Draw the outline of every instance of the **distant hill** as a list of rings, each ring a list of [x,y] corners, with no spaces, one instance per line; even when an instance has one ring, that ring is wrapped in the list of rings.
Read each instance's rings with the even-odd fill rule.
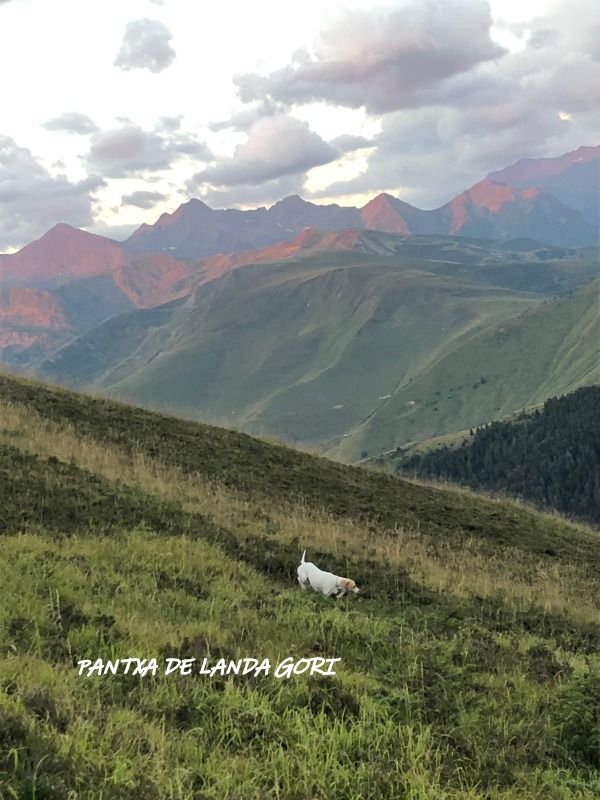
[[[328,231],[307,227],[292,240],[279,243],[257,250],[244,251],[236,253],[213,256],[201,262],[199,266],[203,281],[222,276],[227,272],[249,264],[275,262],[301,258],[325,252],[334,253],[340,252],[363,253],[371,253],[379,255],[392,255],[400,244],[396,237],[392,237],[391,247],[386,247],[387,242],[380,244],[369,237],[367,233],[356,229],[350,229],[339,231]]]
[[[388,194],[380,194],[362,208],[315,204],[293,195],[268,208],[216,210],[194,198],[171,214],[163,214],[154,225],[143,225],[123,244],[60,223],[15,254],[0,254],[0,362],[28,369],[82,332],[131,308],[150,308],[190,294],[194,286],[250,263],[293,259],[325,252],[351,251],[378,256],[409,255],[414,244],[418,246],[417,259],[425,258],[425,247],[415,237],[468,238],[459,248],[443,247],[449,257],[444,258],[436,241],[432,242],[431,271],[518,289],[549,292],[549,270],[540,270],[538,261],[577,261],[572,271],[556,270],[553,291],[565,291],[585,281],[590,267],[575,249],[598,247],[598,215],[592,204],[598,195],[598,148],[582,148],[557,159],[529,159],[493,174],[437,209],[424,211]],[[537,266],[525,273],[519,264],[528,252]],[[502,269],[489,270],[490,260],[483,243],[492,240],[493,263]],[[517,254],[512,267],[500,255],[503,249]],[[463,268],[480,257],[479,275]],[[368,236],[374,231],[396,236],[396,240]]]
[[[113,272],[122,267],[126,261],[126,257],[120,245],[110,239],[83,231],[66,224],[62,223],[56,225],[36,241],[32,242],[14,254],[0,254],[0,281],[4,284],[18,285],[39,288],[50,288],[73,279],[80,279]]]
[[[154,225],[143,225],[124,243],[125,249],[135,253],[154,251],[168,252],[179,258],[201,260],[213,256],[267,247],[294,237],[308,226],[324,230],[365,229],[406,235],[415,234],[458,235],[483,239],[500,239],[532,238],[548,244],[568,247],[598,244],[598,227],[549,194],[534,188],[519,190],[502,183],[486,180],[472,187],[438,209],[424,211],[387,194],[379,195],[361,209],[335,206],[321,206],[307,202],[296,196],[287,198],[268,209],[262,208],[246,211],[232,209],[215,210],[198,200],[190,200],[172,214],[163,214]]]
[[[546,508],[553,508],[600,525],[600,386],[583,387],[572,394],[547,400],[542,409],[524,417],[519,421],[495,422],[478,429],[457,447],[444,447],[397,461],[397,471],[424,477],[444,478],[459,483],[518,496]]]
[[[0,756],[1,794],[8,798],[137,800],[227,798],[283,798],[416,798],[442,800],[514,800],[571,797],[594,799],[600,774],[596,715],[600,638],[600,537],[589,528],[469,492],[438,488],[336,463],[237,433],[0,376]],[[362,590],[358,598],[330,599],[298,587],[295,571],[303,549],[318,565],[354,579]],[[268,673],[222,673],[245,658],[268,659]],[[81,675],[79,662],[111,661],[117,674]],[[190,660],[191,675],[164,674],[167,658]],[[118,659],[156,659],[156,670],[143,675]],[[338,659],[328,675],[308,674],[307,669],[331,658]],[[204,658],[214,675],[198,674]]]
[[[169,408],[207,420],[231,422],[249,431],[323,447],[354,428],[380,404],[379,399],[482,330],[540,303],[540,296],[426,271],[430,262],[412,257],[380,257],[368,254],[330,251],[297,260],[248,265],[202,285],[188,298],[151,310],[124,314],[75,339],[39,366],[45,376],[72,385],[89,385],[154,407]]]
[[[400,235],[378,231],[354,229],[335,231],[325,231],[307,227],[294,239],[257,250],[214,256],[203,261],[197,266],[198,275],[195,284],[221,276],[227,272],[251,264],[296,260],[318,255],[325,257],[329,254],[340,264],[340,253],[400,259],[407,265],[413,265],[431,272],[528,291],[550,294],[573,288],[598,276],[598,250],[594,248],[567,248],[551,247],[529,239],[513,240],[506,244],[473,238],[438,235]]]
[[[480,425],[512,413],[527,406],[538,404],[555,395],[564,394],[580,387],[600,382],[600,278],[583,287],[530,309],[519,315],[486,328],[426,365],[418,374],[400,384],[353,430],[329,450],[334,456],[348,460],[376,456],[408,442],[423,440]]]
[[[195,418],[232,423],[247,430],[317,447],[348,461],[379,453],[410,440],[438,435],[487,421],[562,390],[568,391],[590,380],[575,365],[594,364],[593,337],[573,339],[575,359],[560,377],[550,365],[569,339],[568,330],[584,323],[578,299],[540,306],[545,313],[536,347],[543,346],[549,358],[530,369],[527,354],[522,359],[528,380],[518,381],[520,350],[510,337],[506,352],[496,349],[506,339],[496,330],[512,317],[509,329],[536,331],[536,320],[525,313],[555,293],[576,287],[598,272],[595,252],[561,251],[564,260],[546,260],[549,250],[542,248],[520,254],[495,248],[485,241],[426,236],[408,237],[365,231],[326,233],[308,230],[290,244],[236,257],[209,260],[199,267],[196,290],[188,296],[151,310],[123,314],[81,335],[40,363],[39,370],[53,380],[76,386],[90,386],[158,408],[170,408]],[[498,403],[497,386],[480,387],[480,377],[489,373],[490,362],[496,364],[497,380],[505,389]],[[594,288],[591,284],[581,297],[593,326]],[[479,387],[472,397],[453,391],[460,384]],[[287,255],[287,260],[249,264],[258,255],[264,259]],[[210,279],[210,271],[225,270],[221,277]],[[545,334],[545,324],[558,333]],[[447,389],[444,373],[450,363]]]

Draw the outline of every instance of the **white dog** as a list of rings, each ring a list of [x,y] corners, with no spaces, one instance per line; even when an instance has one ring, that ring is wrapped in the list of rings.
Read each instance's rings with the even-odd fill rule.
[[[305,561],[306,550],[304,552],[300,564],[297,569],[298,582],[304,591],[310,586],[313,590],[322,592],[326,596],[340,597],[348,593],[358,594],[361,591],[353,580],[335,575],[332,573],[321,570],[313,563]]]

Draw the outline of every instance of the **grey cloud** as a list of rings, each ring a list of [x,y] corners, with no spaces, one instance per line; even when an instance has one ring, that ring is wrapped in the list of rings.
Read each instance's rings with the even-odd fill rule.
[[[98,131],[98,127],[87,115],[77,112],[65,112],[57,117],[49,120],[43,124],[43,127],[49,130],[62,131],[75,134],[86,135]]]
[[[331,144],[326,142],[317,134],[310,129],[307,123],[289,116],[282,115],[260,119],[250,126],[246,142],[236,147],[233,157],[223,159],[196,174],[191,183],[191,187],[206,184],[221,187],[228,187],[259,184],[289,175],[302,174],[313,167],[328,163],[340,157],[341,151]]]
[[[504,73],[514,84],[514,92],[519,94],[529,105],[538,108],[542,114],[550,109],[577,115],[576,124],[585,124],[586,119],[596,117],[600,108],[600,5],[583,0],[566,1],[553,15],[535,20],[531,24],[531,32],[526,49],[509,57],[506,61]]]
[[[563,61],[550,71],[546,79],[539,81],[532,91],[541,108],[543,103],[548,107],[571,113],[592,113],[600,111],[600,61],[575,57]]]
[[[231,129],[239,131],[246,131],[256,122],[266,117],[273,116],[285,113],[285,108],[282,104],[273,102],[268,99],[264,99],[257,105],[252,108],[241,110],[231,115],[228,119],[209,123],[210,130],[217,132],[226,129]]]
[[[331,140],[330,144],[345,153],[347,153],[366,148],[372,147],[374,142],[364,137],[351,134],[343,134]]]
[[[166,195],[162,193],[149,191],[140,190],[123,196],[121,199],[122,204],[136,207],[142,209],[151,209],[158,203],[166,199]]]
[[[287,196],[298,194],[304,195],[304,175],[289,175],[268,181],[256,186],[252,185],[239,186],[223,189],[216,189],[208,188],[199,194],[192,191],[192,195],[197,196],[213,208],[250,207],[254,208],[263,205],[268,206]]]
[[[158,73],[170,66],[177,55],[169,43],[173,36],[163,23],[158,20],[144,18],[129,22],[126,28],[121,48],[114,61],[114,65],[126,70],[137,69],[147,69],[154,73]]]
[[[536,49],[556,44],[560,41],[560,35],[559,31],[553,29],[543,28],[533,32],[529,37],[527,44],[530,47]]]
[[[162,131],[173,132],[180,129],[183,117],[181,114],[176,116],[161,116],[155,129]]]
[[[241,99],[246,102],[267,98],[290,105],[320,100],[352,107],[363,107],[376,114],[407,107],[416,107],[431,102],[431,95],[444,86],[448,79],[501,56],[506,52],[490,38],[491,15],[488,3],[481,0],[411,0],[399,8],[386,12],[349,11],[322,33],[314,48],[314,54],[299,51],[290,65],[267,76],[252,74],[238,75],[235,79]]]
[[[565,2],[562,8],[548,20],[552,27],[560,31],[560,37],[566,52],[575,53],[587,56],[595,61],[600,61],[600,6],[593,0],[571,0],[571,2]]]
[[[90,150],[85,160],[89,168],[111,178],[119,178],[166,170],[174,161],[183,156],[192,157],[200,161],[210,160],[212,156],[206,145],[188,134],[177,131],[170,133],[157,130],[148,132],[133,124],[128,124],[119,128],[99,133],[92,137]]]
[[[94,192],[106,184],[99,176],[92,175],[78,182],[71,182],[63,175],[51,175],[27,148],[21,147],[10,137],[0,136],[0,250],[20,246],[38,237],[57,222],[66,222],[78,227],[85,227],[91,224]]]

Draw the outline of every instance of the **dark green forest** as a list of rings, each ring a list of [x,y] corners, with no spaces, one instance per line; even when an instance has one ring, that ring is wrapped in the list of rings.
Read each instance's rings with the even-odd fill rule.
[[[427,478],[446,479],[472,487],[502,492],[528,500],[543,508],[549,508],[595,523],[600,523],[600,386],[580,388],[572,394],[547,400],[542,409],[509,422],[494,422],[472,431],[472,435],[458,446],[446,446],[426,453],[413,455],[397,465],[396,472]]]

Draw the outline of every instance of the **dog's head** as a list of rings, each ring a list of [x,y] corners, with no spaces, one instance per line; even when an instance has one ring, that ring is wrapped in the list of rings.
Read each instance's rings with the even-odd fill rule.
[[[359,589],[354,581],[348,578],[340,577],[337,583],[338,587],[342,593],[351,593],[356,594],[360,593],[360,589]]]

